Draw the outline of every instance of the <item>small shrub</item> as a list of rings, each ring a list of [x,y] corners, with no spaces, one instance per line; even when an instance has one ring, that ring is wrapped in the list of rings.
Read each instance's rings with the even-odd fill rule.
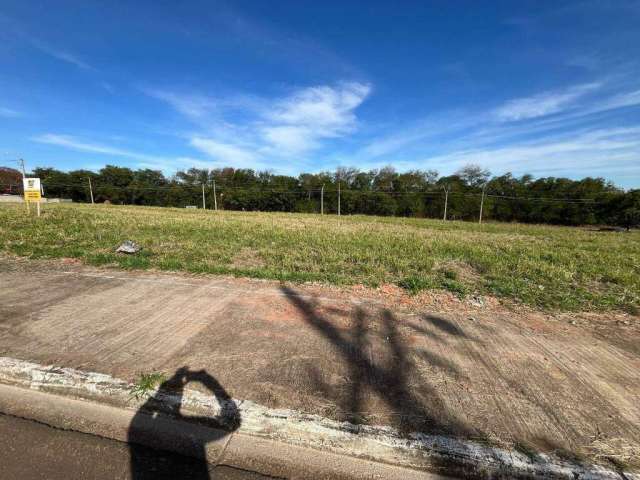
[[[458,278],[458,273],[455,271],[450,269],[446,269],[441,272],[443,276],[447,279],[452,280],[457,280]]]
[[[617,284],[621,283],[619,278],[613,275],[605,273],[601,276],[600,281],[604,283]]]
[[[130,387],[130,394],[137,399],[139,399],[147,395],[152,391],[166,379],[165,374],[158,372],[153,372],[148,374],[142,373],[140,374],[138,380]]]
[[[514,449],[519,452],[524,454],[530,459],[534,460],[539,456],[534,446],[525,441],[519,441],[514,444]]]
[[[412,294],[416,294],[423,290],[435,287],[434,286],[433,281],[427,278],[415,276],[410,276],[404,278],[397,283],[398,286],[406,290]]]
[[[446,278],[441,281],[441,287],[453,293],[457,294],[460,298],[464,298],[468,292],[468,290],[466,286],[456,280]]]

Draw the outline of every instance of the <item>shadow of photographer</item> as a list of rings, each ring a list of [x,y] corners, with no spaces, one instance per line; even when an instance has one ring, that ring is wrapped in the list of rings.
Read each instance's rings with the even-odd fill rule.
[[[181,367],[168,379],[161,384],[157,392],[149,398],[138,410],[130,423],[127,436],[130,450],[131,478],[136,480],[145,479],[179,479],[184,478],[203,480],[211,478],[209,464],[207,460],[207,444],[223,439],[240,426],[240,414],[234,401],[218,381],[204,370],[191,370],[187,367]],[[185,386],[191,383],[199,383],[215,396],[220,406],[220,413],[214,417],[185,415],[181,411]]]

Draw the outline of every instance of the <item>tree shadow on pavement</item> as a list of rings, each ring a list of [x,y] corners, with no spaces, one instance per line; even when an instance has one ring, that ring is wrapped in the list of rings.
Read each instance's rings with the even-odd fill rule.
[[[416,432],[466,439],[488,448],[487,452],[500,465],[500,452],[491,448],[515,448],[540,465],[548,463],[550,458],[540,453],[551,453],[557,458],[579,464],[587,462],[586,450],[581,446],[587,437],[574,426],[562,403],[565,399],[540,391],[552,382],[544,369],[528,372],[527,376],[538,375],[536,382],[520,380],[517,372],[502,364],[501,349],[481,336],[476,335],[473,328],[463,328],[456,322],[441,316],[425,314],[418,316],[419,321],[399,321],[389,309],[367,309],[357,305],[350,311],[336,309],[286,286],[280,286],[281,290],[290,303],[294,305],[308,325],[333,347],[340,362],[329,362],[330,371],[312,367],[309,371],[311,383],[329,402],[324,408],[337,409],[328,414],[336,419],[354,424],[373,424],[394,426],[403,436]],[[495,391],[508,397],[489,405],[477,405],[486,413],[498,412],[498,421],[491,423],[470,415],[481,428],[466,422],[466,413],[456,401],[442,378],[451,379],[456,382],[469,380],[469,375],[478,375],[472,379],[478,384],[484,378]],[[550,428],[543,434],[521,427],[522,415],[517,407],[509,411],[511,405],[523,407],[562,429],[562,438],[549,438]],[[476,475],[482,477],[484,473],[469,471],[461,458],[441,456],[430,456],[429,463],[434,469],[452,473],[458,467],[465,478]],[[597,401],[608,418],[613,419],[617,412],[602,393],[568,376],[565,382],[576,392],[586,391],[594,397],[602,397]],[[610,439],[631,439],[638,431],[627,423],[612,423],[606,433]],[[449,358],[439,355],[437,351],[452,352],[476,366],[465,371]],[[424,348],[425,342],[415,341],[415,334],[428,340],[429,349]],[[472,459],[478,454],[470,447],[467,458]],[[576,407],[568,412],[582,414],[576,403]],[[617,470],[622,467],[609,460]],[[601,427],[594,425],[596,433]]]
[[[429,431],[442,434],[465,435],[470,433],[467,426],[452,416],[442,399],[431,385],[424,383],[416,385],[411,382],[418,376],[412,356],[397,326],[397,320],[390,310],[382,311],[382,329],[378,334],[378,343],[383,342],[386,350],[382,361],[374,361],[371,344],[373,334],[369,325],[369,317],[363,308],[357,307],[352,317],[352,328],[347,332],[333,324],[330,319],[320,313],[315,304],[288,287],[282,285],[281,289],[288,299],[303,314],[304,320],[325,338],[335,347],[346,363],[349,370],[347,392],[342,392],[322,380],[322,372],[311,372],[317,388],[336,402],[343,415],[341,419],[357,424],[362,423],[368,412],[365,411],[366,395],[372,391],[392,412],[391,424],[404,433]],[[446,359],[439,359],[440,364],[446,364]],[[462,334],[458,329],[453,334]]]
[[[175,371],[173,376],[161,384],[156,394],[152,396],[139,408],[131,422],[128,431],[128,440],[130,451],[131,478],[135,480],[148,479],[186,479],[203,480],[213,478],[213,467],[207,462],[206,451],[207,443],[222,439],[240,426],[240,414],[235,404],[230,396],[218,381],[204,370],[190,370],[186,366]],[[221,413],[215,417],[186,415],[181,413],[181,409],[185,385],[193,382],[202,384],[210,393],[214,395],[221,406]],[[178,450],[182,455],[168,452]]]

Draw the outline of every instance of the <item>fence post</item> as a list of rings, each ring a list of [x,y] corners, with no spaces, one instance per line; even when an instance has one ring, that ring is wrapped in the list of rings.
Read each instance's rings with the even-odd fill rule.
[[[20,158],[18,161],[19,165],[20,163],[22,168],[23,188],[24,188],[24,180],[26,177],[26,172],[24,159]],[[25,202],[27,211],[30,215],[30,204],[25,197]],[[24,190],[23,192],[23,197],[24,195]]]
[[[213,185],[214,203],[214,210],[217,211],[217,204],[216,189],[215,178],[213,181]]]
[[[443,220],[446,221],[447,217],[447,209],[448,199],[449,187],[447,186],[448,187],[443,187],[445,193],[445,197],[444,210]]]
[[[485,195],[486,184],[484,184],[482,188],[482,192],[480,208],[479,217],[479,224],[483,223],[482,222],[483,208],[484,199]]]
[[[324,183],[321,188],[321,215],[325,214],[324,213],[323,205],[324,195]]]
[[[91,203],[93,206],[94,202],[94,198],[92,188],[92,184],[91,179],[92,178],[88,177],[88,182],[89,184],[90,194]]]

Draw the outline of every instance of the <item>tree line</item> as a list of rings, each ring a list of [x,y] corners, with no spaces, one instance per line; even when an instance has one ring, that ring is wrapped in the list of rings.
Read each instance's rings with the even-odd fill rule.
[[[210,170],[194,168],[178,172],[168,179],[161,171],[149,169],[133,169],[109,165],[97,172],[81,170],[65,172],[50,168],[36,168],[31,174],[41,178],[47,196],[69,198],[77,202],[90,202],[90,181],[95,202],[125,204],[182,207],[190,205],[202,206],[203,188],[206,207],[232,210],[325,213],[358,214],[392,216],[444,218],[445,204],[447,219],[478,221],[482,202],[483,219],[498,221],[571,225],[617,225],[627,227],[640,224],[640,189],[624,191],[605,179],[588,177],[581,180],[553,177],[535,178],[531,175],[515,176],[509,173],[497,176],[476,165],[465,166],[451,176],[441,176],[433,170],[417,170],[398,172],[392,167],[366,171],[355,168],[339,168],[333,172],[303,173],[296,177],[256,171],[249,169],[221,168]],[[9,190],[20,193],[20,173],[12,169],[0,168],[0,182],[5,193]],[[11,188],[11,175],[7,171],[12,171],[15,184]]]

